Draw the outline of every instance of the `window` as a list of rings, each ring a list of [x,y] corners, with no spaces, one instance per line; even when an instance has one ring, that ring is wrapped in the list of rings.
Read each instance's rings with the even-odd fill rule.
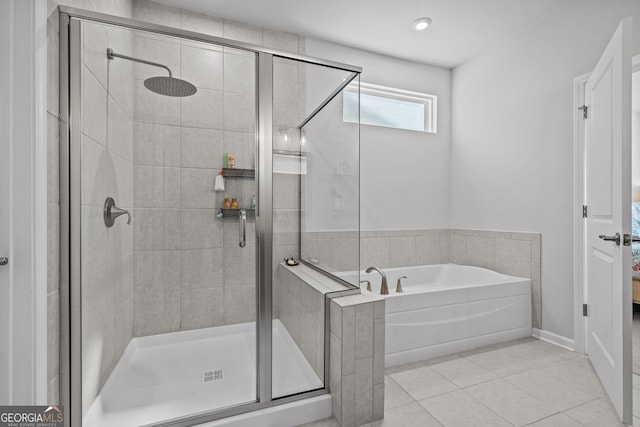
[[[437,96],[365,83],[360,83],[360,124],[380,126],[433,133],[437,133]],[[358,88],[357,83],[353,83],[344,91],[343,102],[343,121],[357,123],[358,113]]]

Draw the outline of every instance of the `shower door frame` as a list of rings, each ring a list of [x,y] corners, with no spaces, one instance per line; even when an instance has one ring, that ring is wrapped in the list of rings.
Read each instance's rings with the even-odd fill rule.
[[[361,67],[289,53],[237,41],[131,19],[68,7],[59,6],[60,32],[60,280],[60,400],[66,409],[65,426],[82,426],[82,373],[81,258],[81,130],[79,118],[81,114],[81,83],[80,79],[81,21],[113,25],[132,30],[138,30],[252,52],[256,54],[256,172],[257,184],[256,237],[256,300],[256,337],[257,343],[256,400],[204,413],[188,415],[170,421],[166,420],[151,425],[184,427],[207,422],[328,393],[328,369],[325,369],[323,388],[272,399],[272,284],[273,226],[272,195],[273,58],[280,57],[360,74]],[[325,343],[327,338],[329,318],[325,315]],[[325,345],[325,363],[328,367],[328,349]],[[350,288],[345,295],[355,292]]]

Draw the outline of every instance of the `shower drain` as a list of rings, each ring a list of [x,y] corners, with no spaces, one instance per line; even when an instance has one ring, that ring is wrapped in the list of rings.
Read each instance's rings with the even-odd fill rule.
[[[211,382],[221,380],[225,379],[224,378],[224,370],[222,369],[217,369],[219,370],[215,370],[205,371],[203,374],[203,383]]]

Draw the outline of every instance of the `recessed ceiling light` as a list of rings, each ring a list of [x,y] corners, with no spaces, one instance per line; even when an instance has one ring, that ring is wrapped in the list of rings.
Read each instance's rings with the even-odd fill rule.
[[[417,31],[422,31],[424,30],[432,23],[432,19],[428,17],[422,17],[413,22],[413,29]]]

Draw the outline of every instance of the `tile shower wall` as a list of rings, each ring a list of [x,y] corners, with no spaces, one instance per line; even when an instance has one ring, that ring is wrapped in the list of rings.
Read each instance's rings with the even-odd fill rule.
[[[278,289],[276,304],[280,320],[320,380],[324,378],[325,302],[325,294],[329,292],[344,290],[343,286],[325,277],[316,277],[321,274],[303,265],[298,267],[288,267],[281,263],[278,267],[274,287]]]
[[[60,228],[59,177],[59,35],[58,4],[128,17],[132,16],[132,0],[47,0],[47,42],[47,142],[48,220],[47,225],[48,233],[47,246],[48,268],[47,282],[48,340],[47,352],[48,366],[48,382],[47,399],[48,403],[59,403],[59,306],[60,302],[59,263]],[[115,356],[127,339],[126,320],[120,324],[119,333],[115,334],[116,327],[108,326],[101,330],[106,334],[110,349],[105,351],[106,356]],[[100,103],[109,104],[107,100],[105,75],[96,69],[92,60],[87,57],[92,55],[88,52],[84,57],[86,67],[90,67],[95,71],[94,78],[99,78],[97,87],[94,82],[93,88],[102,93]],[[126,311],[127,304],[125,278],[121,276],[119,291],[120,303],[115,303],[115,294],[112,308]],[[117,114],[114,103],[120,106],[128,103],[126,97],[114,95],[111,98],[111,109],[107,106],[102,110],[106,117],[107,112]],[[127,259],[126,234],[111,239],[111,244],[120,245],[122,261]],[[98,364],[99,372],[92,372],[94,390],[109,363],[106,359],[104,364]],[[104,154],[118,156],[110,151],[109,140],[104,137],[99,145]],[[121,43],[126,42],[113,32],[104,36],[97,32],[101,41],[110,37]],[[127,164],[120,151],[120,158],[113,163],[121,167]],[[125,76],[113,77],[120,83],[127,80]]]
[[[188,98],[177,99],[158,96],[144,89],[141,81],[151,75],[157,75],[157,70],[141,65],[134,68],[136,83],[134,110],[134,215],[137,219],[134,230],[134,335],[139,336],[251,321],[255,320],[255,270],[246,266],[255,266],[255,240],[249,239],[245,248],[238,248],[237,220],[216,218],[217,209],[222,206],[223,194],[212,191],[214,180],[222,165],[222,152],[235,154],[237,168],[255,168],[255,60],[253,54],[164,37],[137,33],[134,39],[136,55],[168,65],[176,76],[192,82],[199,88],[197,94]],[[134,17],[141,20],[205,33],[296,53],[305,47],[297,35],[282,33],[144,1],[135,1]],[[292,219],[299,205],[290,198],[274,197],[274,274],[281,258],[297,254],[297,222]],[[224,195],[238,198],[239,207],[248,207],[255,192],[255,180],[226,178]],[[298,176],[275,174],[274,187],[289,194],[299,180]],[[248,236],[255,236],[255,221],[248,219]],[[297,71],[292,86],[298,88]]]
[[[86,22],[82,27],[82,67],[81,71],[82,97],[82,139],[81,144],[82,158],[82,325],[83,411],[87,411],[131,340],[133,328],[133,227],[126,224],[126,217],[118,219],[112,228],[105,227],[103,216],[105,199],[112,196],[118,206],[129,211],[133,208],[133,164],[132,139],[133,129],[132,66],[124,61],[108,61],[105,53],[108,46],[125,54],[132,52],[132,39],[129,31]]]

